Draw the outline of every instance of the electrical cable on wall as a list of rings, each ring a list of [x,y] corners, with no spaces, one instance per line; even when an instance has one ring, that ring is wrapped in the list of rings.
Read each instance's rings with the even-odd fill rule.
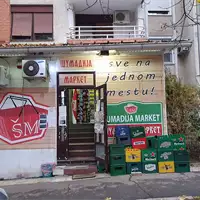
[[[89,6],[87,6],[88,7],[82,10],[77,12],[78,13],[84,12],[85,11],[91,8],[98,3],[98,0],[95,0],[95,2]],[[86,6],[88,4],[88,1],[86,0]]]

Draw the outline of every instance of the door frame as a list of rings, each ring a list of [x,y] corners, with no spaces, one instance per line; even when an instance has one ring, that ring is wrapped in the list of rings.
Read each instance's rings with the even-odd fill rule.
[[[109,170],[108,171],[109,157],[108,143],[107,126],[107,93],[106,95],[107,88],[107,84],[105,83],[103,84],[96,87],[95,86],[95,90],[98,90],[99,95],[100,94],[99,98],[100,98],[99,100],[101,101],[101,89],[103,88],[104,93],[103,94],[103,99],[104,107],[103,105],[104,115],[104,138],[105,154],[105,169],[107,174]],[[95,135],[95,144],[96,142],[96,133]],[[95,101],[97,100],[95,96]],[[96,91],[95,94],[96,96]],[[95,152],[96,154],[96,149]]]
[[[60,129],[59,122],[59,101],[58,92],[65,89],[67,90],[67,93],[68,93],[69,89],[95,89],[96,87],[96,72],[94,71],[78,71],[80,72],[74,71],[70,71],[66,72],[57,72],[56,77],[57,77],[56,84],[56,90],[57,88],[56,95],[56,100],[57,110],[56,108],[57,116],[57,126],[56,124],[57,130],[56,128],[57,133],[56,137],[57,141],[57,147],[56,145],[57,155],[57,159],[59,162],[58,157],[58,145],[59,137],[58,139],[59,131],[59,127]],[[85,85],[75,85],[77,86],[72,85],[60,86],[59,83],[59,75],[62,74],[72,74],[76,75],[81,74],[92,74],[93,76],[93,85],[89,86]],[[67,138],[66,143],[67,141],[66,148],[68,148],[69,140],[69,110],[67,107],[67,119],[66,121],[67,125],[66,130]],[[66,154],[67,160],[69,157],[69,151],[68,150]],[[67,103],[69,104],[69,99],[67,99]],[[68,94],[67,94],[67,98],[69,97],[69,94]]]

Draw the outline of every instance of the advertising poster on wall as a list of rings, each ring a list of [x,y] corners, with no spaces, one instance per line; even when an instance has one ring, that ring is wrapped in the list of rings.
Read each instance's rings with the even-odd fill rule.
[[[84,57],[78,56],[63,58],[60,59],[59,71],[71,70],[86,71],[96,71],[96,78],[97,86],[102,84],[107,83],[107,96],[108,104],[107,106],[108,110],[107,114],[108,124],[108,134],[111,136],[116,125],[142,126],[145,127],[146,136],[156,136],[162,135],[166,131],[165,108],[165,84],[162,55],[147,55],[122,56],[92,56]]]
[[[32,141],[40,139],[45,136],[48,128],[48,119],[47,121],[48,113],[48,106],[46,106],[36,102],[32,96],[21,94],[11,93],[7,93],[3,98],[0,103],[0,139],[8,144],[13,145]]]

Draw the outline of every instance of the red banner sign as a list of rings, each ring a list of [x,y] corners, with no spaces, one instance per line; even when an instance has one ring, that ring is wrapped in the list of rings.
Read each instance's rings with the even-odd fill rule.
[[[162,136],[163,133],[162,128],[162,124],[138,124],[136,125],[129,125],[129,127],[132,127],[141,126],[145,127],[145,133],[147,137],[154,136]],[[108,126],[107,131],[108,133],[108,137],[113,137],[115,134],[115,126],[111,125],[112,126]]]
[[[22,143],[42,138],[45,134],[47,130],[48,126],[47,118],[48,112],[48,107],[35,102],[34,98],[28,95],[17,94],[13,93],[9,93],[5,95],[0,103],[0,139],[10,144],[15,144]]]

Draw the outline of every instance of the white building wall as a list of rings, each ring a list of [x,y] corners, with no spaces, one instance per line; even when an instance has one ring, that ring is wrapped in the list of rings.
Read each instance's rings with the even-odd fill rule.
[[[24,150],[1,150],[0,153],[1,162],[0,163],[0,179],[8,179],[19,178],[40,177],[42,174],[41,170],[41,166],[42,164],[51,163],[55,163],[57,162],[56,157],[56,150],[54,149],[38,149],[30,150],[32,149],[28,149]]]

